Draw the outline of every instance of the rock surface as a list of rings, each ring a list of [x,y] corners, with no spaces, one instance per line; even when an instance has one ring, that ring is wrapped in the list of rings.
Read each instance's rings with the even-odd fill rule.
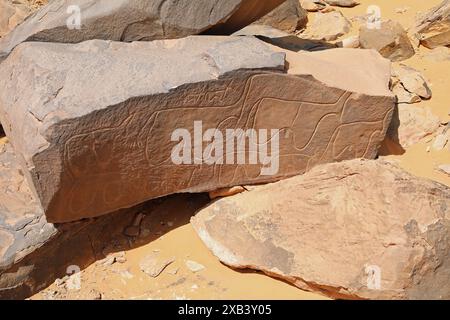
[[[66,268],[71,265],[76,264],[82,267],[95,261],[97,256],[91,249],[102,245],[108,241],[109,231],[133,217],[138,207],[103,217],[95,221],[91,220],[72,224],[56,225],[47,222],[44,213],[33,196],[24,177],[10,143],[0,145],[0,299],[24,299],[53,282],[58,277],[66,274]]]
[[[281,4],[285,0],[273,0],[261,2],[256,0],[231,0],[223,1],[199,0],[195,1],[185,0],[178,1],[172,0],[168,1],[162,0],[151,1],[141,0],[54,0],[41,9],[7,36],[0,40],[0,60],[7,55],[19,44],[26,41],[34,41],[76,43],[93,39],[124,41],[152,40],[161,39],[181,38],[190,35],[208,32],[216,34],[230,34],[244,27],[260,18]]]
[[[307,13],[301,6],[298,0],[287,0],[282,4],[274,10],[254,23],[256,24],[267,25],[280,30],[288,32],[293,32],[300,29],[304,28],[308,22]]]
[[[330,41],[335,40],[349,32],[351,28],[351,24],[349,20],[345,18],[341,12],[337,11],[330,11],[332,12],[320,13],[315,13],[313,20],[308,27],[305,32],[300,35],[303,38],[315,40],[323,40]]]
[[[391,20],[381,22],[381,29],[373,29],[363,25],[360,29],[360,42],[361,48],[377,50],[383,56],[393,61],[401,61],[411,57],[416,53],[406,32],[399,23]]]
[[[418,106],[414,106],[405,104],[398,104],[398,107],[392,121],[387,134],[392,140],[400,144],[404,148],[414,145],[424,138],[431,135],[437,131],[440,125],[440,121],[439,117],[433,114],[430,108],[426,108]]]
[[[392,71],[393,77],[394,91],[399,99],[398,100],[399,103],[414,103],[419,102],[423,99],[430,99],[432,96],[432,92],[429,86],[427,81],[421,72],[413,68],[403,64],[394,65]]]
[[[0,0],[0,38],[4,36],[8,33],[17,25],[21,22],[30,14],[31,10],[25,4],[19,3],[14,3],[9,0]]]
[[[249,192],[218,200],[201,211],[190,221],[208,248],[224,263],[235,268],[252,268],[292,283],[302,289],[319,292],[333,298],[356,299],[450,299],[450,287],[446,284],[450,276],[450,189],[438,183],[417,178],[386,162],[355,160],[336,164],[330,164],[316,167],[307,174],[276,183],[254,188]]]
[[[450,0],[445,0],[440,4],[433,8],[420,18],[413,31],[417,34],[421,44],[428,48],[432,49],[441,46],[450,46]]]
[[[51,284],[58,278],[67,277],[68,267],[75,266],[83,269],[93,263],[107,256],[106,260],[100,261],[102,265],[113,258],[113,262],[122,263],[126,260],[124,250],[131,249],[130,241],[121,237],[122,230],[124,226],[134,223],[136,217],[144,213],[152,217],[163,212],[174,210],[180,214],[190,216],[209,201],[208,197],[204,195],[177,195],[141,205],[130,209],[120,211],[94,219],[60,225],[55,225],[47,222],[44,214],[33,197],[10,144],[6,143],[0,146],[0,300],[7,299],[23,299],[27,298]]]
[[[182,40],[124,43],[94,40],[75,45],[36,43],[23,43],[3,63],[0,72],[0,99],[2,123],[23,165],[24,172],[39,197],[49,222],[66,222],[104,214],[158,197],[178,192],[204,192],[237,185],[269,182],[304,172],[316,164],[361,157],[374,158],[390,122],[395,98],[388,89],[389,63],[372,51],[342,49],[299,55],[304,67],[290,70],[288,75],[277,72],[254,70],[260,68],[278,70],[284,67],[284,54],[272,51],[263,43],[253,38],[190,37]],[[224,132],[226,128],[281,130],[268,138],[263,135],[258,140],[275,159],[269,165],[263,161],[238,163],[235,150],[226,153],[233,155],[231,163],[225,164],[225,154],[197,153],[200,145],[206,148],[209,144],[170,137],[176,129],[185,129],[192,136],[196,136],[194,121],[202,121],[204,129],[215,128]],[[174,164],[173,151],[187,148],[188,160],[179,165]],[[355,68],[341,68],[341,61],[350,57]],[[245,142],[245,154],[257,155],[249,145]],[[279,139],[279,152],[267,150]],[[285,117],[277,116],[282,107]],[[329,77],[330,68],[336,72]]]

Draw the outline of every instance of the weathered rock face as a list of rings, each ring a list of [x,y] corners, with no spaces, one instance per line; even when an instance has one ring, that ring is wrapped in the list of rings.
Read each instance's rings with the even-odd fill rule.
[[[153,222],[159,224],[162,218],[161,213],[166,214],[171,211],[177,212],[178,216],[190,216],[209,201],[207,195],[178,195],[157,200],[97,218],[61,225],[54,225],[47,222],[43,211],[33,197],[24,177],[20,166],[10,144],[4,144],[0,140],[0,300],[7,299],[23,299],[27,298],[51,284],[57,279],[67,275],[70,266],[77,266],[82,269],[102,258],[108,253],[131,249],[129,239],[122,234],[125,227],[134,223],[137,216],[143,215],[152,217],[141,222],[141,228],[153,227]],[[150,241],[138,233],[139,239],[132,238],[138,246]]]
[[[24,20],[27,15],[31,12],[29,8],[21,3],[17,3],[13,4],[11,0],[0,0],[0,38],[2,37],[15,27],[18,24]]]
[[[390,73],[388,61],[369,51],[354,51],[355,61],[361,61],[353,76],[345,69],[345,77],[357,79],[358,86],[352,87],[352,80],[347,81],[350,90],[333,88],[333,77],[325,77],[329,69],[341,70],[332,64],[348,54],[339,51],[323,54],[299,56],[306,66],[297,75],[268,71],[285,68],[284,54],[274,52],[264,43],[254,38],[193,37],[180,40],[127,43],[92,41],[76,45],[29,43],[20,45],[3,64],[0,73],[0,116],[3,126],[24,166],[24,171],[39,197],[50,222],[65,222],[104,214],[154,198],[181,192],[204,192],[235,185],[274,181],[304,172],[316,164],[359,157],[374,158],[389,125],[394,105],[394,97],[386,87]],[[227,130],[240,129],[245,133],[233,132],[228,136]],[[359,73],[370,74],[369,78],[358,77]],[[367,73],[367,66],[377,71]]]
[[[222,262],[235,268],[253,268],[292,283],[303,289],[319,292],[334,298],[361,299],[450,299],[450,189],[444,185],[414,177],[391,164],[379,161],[354,160],[347,162],[319,166],[302,176],[255,188],[249,192],[218,200],[198,213],[191,221],[201,239]]]
[[[418,22],[413,31],[417,34],[421,44],[430,49],[442,46],[450,46],[450,0],[444,0],[443,2],[425,14]]]
[[[363,26],[360,29],[360,44],[362,48],[369,49],[375,49],[383,56],[393,61],[401,61],[411,57],[416,53],[406,32],[399,23],[391,20],[381,22],[381,29],[373,29]]]
[[[351,27],[351,22],[345,18],[341,12],[337,11],[330,11],[332,12],[320,13],[315,13],[312,23],[308,27],[305,32],[300,35],[302,37],[307,39],[332,41],[337,39],[350,31]]]
[[[400,144],[404,149],[417,143],[422,139],[436,132],[440,125],[440,121],[439,117],[433,114],[430,108],[418,107],[401,103],[398,106],[394,117],[387,133],[388,137],[393,141]]]
[[[274,10],[268,14],[257,21],[256,24],[267,25],[280,30],[288,32],[293,32],[306,26],[308,20],[307,16],[307,12],[300,6],[300,2],[297,0],[287,0],[282,4]]]
[[[123,41],[130,41],[178,38],[209,31],[216,34],[230,34],[257,20],[281,4],[285,0],[273,0],[261,2],[254,0],[238,0],[220,1],[202,0],[194,1],[186,0],[178,1],[172,0],[168,1],[160,0],[153,1],[139,0],[55,0],[41,9],[6,37],[0,41],[0,59],[8,54],[19,44],[26,41],[36,41],[70,43],[78,43],[86,40],[97,39]]]

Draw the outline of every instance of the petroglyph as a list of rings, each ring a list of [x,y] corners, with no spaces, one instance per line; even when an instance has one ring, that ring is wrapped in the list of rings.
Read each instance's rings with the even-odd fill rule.
[[[241,38],[216,40],[216,49],[195,38],[189,38],[172,49],[161,50],[159,43],[138,45],[150,55],[154,54],[151,49],[158,45],[159,55],[171,58],[155,64],[133,44],[114,44],[115,48],[96,43],[91,45],[101,46],[101,53],[106,60],[121,57],[129,76],[112,68],[108,75],[110,86],[100,92],[95,90],[96,84],[88,79],[88,75],[80,75],[88,81],[79,87],[67,87],[72,81],[65,81],[65,87],[48,103],[43,122],[18,113],[27,113],[28,107],[12,109],[11,104],[12,98],[5,94],[0,97],[3,107],[1,114],[8,135],[23,159],[49,221],[62,222],[100,215],[154,198],[174,193],[189,192],[204,192],[235,185],[270,182],[305,172],[317,164],[360,157],[374,158],[390,122],[394,99],[390,96],[371,96],[330,87],[308,75],[288,75],[280,72],[285,60],[254,39]],[[261,174],[262,163],[229,164],[225,161],[212,164],[198,163],[175,165],[170,154],[179,141],[171,141],[171,133],[178,128],[184,128],[193,134],[195,121],[201,121],[205,130],[213,128],[223,132],[228,129],[279,130],[279,171],[271,176]],[[101,77],[107,66],[97,65],[97,70],[85,71],[81,62],[84,56],[69,54],[82,48],[95,60],[96,53],[86,45],[63,45],[57,50],[52,45],[38,44],[25,44],[5,62],[4,72],[8,73],[15,59],[25,56],[33,65],[35,57],[27,55],[27,50],[34,46],[41,51],[54,56],[56,64],[46,66],[47,78],[58,82],[56,75],[69,63],[70,67],[68,78],[74,73],[94,72]],[[25,137],[16,134],[17,118],[23,119],[45,139],[44,148],[40,139],[24,142]],[[172,73],[181,74],[193,65],[197,67],[199,76],[191,80],[186,74],[182,83],[173,80]],[[226,45],[236,41],[244,41],[243,46],[247,53],[230,52]],[[258,140],[258,147],[270,150],[272,137],[268,135],[265,141]],[[219,64],[219,72],[206,61],[204,51]],[[126,46],[134,46],[134,56],[130,57]],[[224,157],[241,157],[236,150],[233,155],[224,153]],[[47,92],[50,85],[44,85],[38,92]],[[172,65],[182,55],[185,62]],[[233,55],[233,60],[223,59],[224,55]],[[248,142],[243,153],[249,154]],[[80,92],[84,93],[83,100],[76,94]],[[28,94],[19,102],[25,104]],[[174,54],[182,46],[183,53]],[[203,141],[202,150],[209,144]]]

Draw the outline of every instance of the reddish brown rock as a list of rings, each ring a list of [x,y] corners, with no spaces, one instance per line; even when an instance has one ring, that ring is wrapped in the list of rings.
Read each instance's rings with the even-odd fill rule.
[[[336,164],[320,165],[304,175],[264,186],[256,187],[251,191],[218,200],[201,211],[190,221],[208,248],[224,263],[235,268],[252,268],[289,282],[303,289],[321,293],[333,298],[356,299],[450,299],[450,189],[438,183],[414,177],[393,165],[382,161],[353,160]]]
[[[190,216],[210,200],[206,195],[179,195],[157,200],[97,218],[79,222],[56,225],[47,222],[44,213],[33,196],[10,144],[0,140],[0,300],[9,299],[25,299],[47,287],[57,279],[68,275],[68,270],[74,267],[84,268],[108,255],[120,263],[124,259],[123,250],[131,249],[131,241],[122,235],[122,231],[127,225],[134,224],[138,216],[152,217],[142,222],[146,228],[166,218],[167,214],[171,214],[182,220],[187,222]],[[136,245],[141,245],[149,241],[143,237]]]
[[[359,157],[374,158],[390,122],[395,99],[387,88],[390,74],[388,61],[369,51],[337,51],[298,56],[305,67],[290,70],[290,76],[279,72],[284,66],[284,54],[274,52],[263,43],[253,38],[192,37],[180,40],[127,43],[92,41],[76,45],[33,43],[22,43],[2,65],[0,72],[0,119],[24,167],[24,172],[40,200],[49,222],[66,222],[100,215],[132,206],[153,198],[180,192],[205,192],[231,186],[274,181],[304,172],[316,164]],[[244,152],[235,149],[235,139],[226,137],[226,129],[255,130],[257,141],[244,139]],[[203,131],[215,128],[222,133],[222,139],[216,140],[223,150],[214,155],[205,151],[211,145],[203,136]],[[360,68],[340,68],[337,61],[353,56],[351,64]],[[329,77],[329,68],[335,69],[335,77]],[[178,136],[177,128],[190,137]],[[340,77],[345,75],[347,81],[343,84]],[[198,130],[201,142],[195,140]],[[178,159],[181,153],[188,158]]]

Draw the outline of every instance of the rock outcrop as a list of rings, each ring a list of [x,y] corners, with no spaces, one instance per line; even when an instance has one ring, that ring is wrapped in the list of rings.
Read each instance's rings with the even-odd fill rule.
[[[178,195],[148,203],[100,217],[79,222],[63,224],[52,224],[47,222],[44,213],[33,196],[10,144],[0,140],[0,299],[25,299],[45,288],[56,280],[74,272],[76,267],[81,270],[112,252],[119,252],[132,248],[128,239],[122,236],[123,229],[127,226],[134,223],[137,216],[148,215],[153,218],[161,212],[173,210],[182,215],[190,216],[210,200],[206,195]],[[141,223],[148,225],[148,220]],[[141,244],[146,240],[141,238]]]
[[[336,164],[330,164],[316,167],[307,174],[264,186],[256,187],[250,191],[216,201],[196,214],[191,221],[199,236],[210,250],[224,263],[232,267],[255,269],[289,282],[303,289],[322,293],[332,298],[357,299],[450,299],[450,288],[447,284],[450,276],[450,189],[438,183],[414,177],[393,165],[382,161],[353,160]]]
[[[270,182],[302,173],[319,163],[363,157],[374,158],[390,122],[395,99],[388,89],[391,64],[374,52],[345,49],[338,49],[297,56],[303,67],[289,70],[289,74],[281,73],[285,66],[284,53],[274,51],[258,39],[242,37],[207,37],[203,36],[167,41],[124,43],[95,40],[75,45],[39,43],[25,43],[19,46],[2,65],[0,72],[0,118],[23,166],[25,174],[41,202],[49,222],[66,222],[104,214],[158,197],[178,192],[205,192],[236,185]],[[351,59],[343,69],[339,61]],[[329,70],[334,70],[334,76],[329,77]],[[230,128],[237,129],[228,136]]]
[[[308,20],[307,16],[307,12],[300,6],[300,2],[297,0],[287,0],[282,4],[274,10],[254,23],[262,25],[267,25],[280,30],[287,32],[293,32],[300,29],[304,28],[306,25]]]
[[[229,0],[225,1],[197,0],[168,1],[162,0],[151,1],[143,0],[54,0],[37,12],[0,41],[0,60],[6,56],[18,45],[23,42],[32,41],[75,43],[95,39],[122,41],[130,42],[132,41],[180,38],[191,35],[209,32],[216,34],[230,34],[250,24],[268,13],[281,4],[285,0],[272,0],[263,2],[255,0]]]
[[[9,0],[0,0],[0,38],[4,36],[12,30],[15,26],[21,22],[30,14],[31,10],[26,5],[19,3],[14,4]]]
[[[423,46],[432,49],[441,46],[450,46],[450,0],[444,0],[442,3],[432,9],[421,17],[414,28],[414,32],[417,36]]]
[[[374,28],[370,28],[367,26],[362,26],[360,29],[360,42],[361,48],[368,49],[375,49],[383,56],[393,61],[402,61],[414,56],[415,52],[407,33],[399,23],[391,20],[381,22],[381,29]]]

